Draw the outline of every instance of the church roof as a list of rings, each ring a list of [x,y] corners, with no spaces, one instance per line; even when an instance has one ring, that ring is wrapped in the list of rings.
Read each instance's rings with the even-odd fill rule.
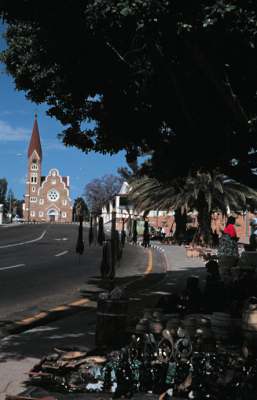
[[[37,115],[35,115],[34,123],[32,133],[28,150],[28,158],[32,155],[34,150],[37,152],[41,160],[42,160],[42,150],[41,145],[39,132],[37,120]]]
[[[128,194],[130,187],[129,189],[129,185],[128,182],[124,181],[122,185],[118,194],[119,195],[124,195]]]

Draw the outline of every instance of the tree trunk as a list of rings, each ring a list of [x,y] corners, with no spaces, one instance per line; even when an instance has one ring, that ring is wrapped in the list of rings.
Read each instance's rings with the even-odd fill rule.
[[[185,236],[186,230],[187,217],[186,212],[182,213],[181,210],[182,209],[178,209],[176,210],[175,211],[175,220],[176,228],[174,236],[176,241],[180,244],[181,244]]]
[[[199,234],[199,238],[201,238],[204,245],[212,246],[212,236],[211,221],[212,213],[208,211],[208,207],[202,207],[202,208],[198,210],[198,214]]]

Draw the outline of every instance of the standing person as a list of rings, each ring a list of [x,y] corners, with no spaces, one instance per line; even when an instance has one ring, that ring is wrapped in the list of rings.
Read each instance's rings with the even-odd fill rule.
[[[161,234],[162,242],[165,238],[166,234],[164,227],[162,227],[161,230]]]
[[[233,216],[229,216],[227,221],[226,226],[223,231],[222,235],[219,240],[218,256],[233,256],[238,257],[239,255],[237,242],[239,238],[237,236],[236,230],[234,224],[235,226],[235,219]]]
[[[144,225],[143,242],[144,243],[142,243],[144,247],[149,247],[150,245],[150,238],[149,229],[149,225],[148,221],[145,221]]]
[[[256,251],[257,249],[257,218],[255,223],[254,221],[252,225],[253,230],[251,235],[249,239],[249,246],[247,248],[248,251]]]
[[[173,237],[173,223],[170,228],[169,235],[170,233],[170,237]]]
[[[133,244],[137,244],[137,234],[138,236],[137,229],[137,221],[135,218],[133,221],[133,227],[132,240]]]
[[[253,218],[252,218],[250,222],[251,229],[251,233],[252,235],[255,230],[256,230],[257,222],[257,213],[255,213]]]

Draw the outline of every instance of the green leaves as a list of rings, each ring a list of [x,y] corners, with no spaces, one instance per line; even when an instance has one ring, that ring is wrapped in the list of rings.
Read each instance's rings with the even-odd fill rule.
[[[159,210],[182,209],[188,211],[195,209],[199,211],[204,208],[210,212],[216,209],[220,209],[224,213],[228,206],[235,211],[241,210],[245,210],[250,207],[252,208],[257,207],[257,192],[251,188],[227,177],[226,175],[216,172],[203,172],[197,171],[198,173],[192,174],[185,178],[178,178],[166,183],[159,182],[155,179],[145,177],[141,179],[136,179],[131,181],[132,189],[130,196],[135,206],[139,210],[150,210],[155,209]]]
[[[63,133],[64,144],[75,146],[85,152],[94,151],[112,154],[124,149],[127,154],[148,152],[152,154],[152,169],[146,168],[146,172],[160,178],[169,180],[181,174],[186,177],[190,169],[212,169],[218,166],[230,174],[241,167],[243,157],[250,148],[257,149],[257,124],[242,124],[243,119],[255,121],[257,117],[256,90],[256,62],[257,18],[253,0],[194,1],[148,0],[95,0],[71,2],[63,2],[61,19],[58,2],[38,2],[36,7],[32,0],[6,0],[1,3],[0,12],[9,22],[7,33],[7,49],[1,56],[9,73],[13,76],[18,90],[24,90],[28,98],[34,102],[45,102],[48,106],[48,114],[56,118],[67,126]],[[99,94],[99,101],[92,103],[88,102],[88,97]],[[85,126],[85,121],[95,121],[95,129]],[[231,165],[231,159],[238,159],[238,165]],[[163,120],[166,126],[163,130]]]

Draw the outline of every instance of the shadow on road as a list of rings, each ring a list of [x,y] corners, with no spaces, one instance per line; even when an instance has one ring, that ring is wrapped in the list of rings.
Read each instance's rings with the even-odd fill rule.
[[[96,307],[88,307],[75,314],[58,321],[53,322],[44,326],[40,326],[17,335],[11,335],[1,340],[0,345],[0,362],[11,360],[20,360],[27,357],[40,358],[50,353],[52,349],[56,347],[61,348],[83,347],[86,349],[91,349],[95,347],[94,338],[96,319]],[[187,277],[193,274],[198,275],[202,283],[205,276],[205,268],[199,268],[182,268],[181,271],[168,272],[166,275],[162,274],[150,274],[144,277],[139,276],[116,278],[112,281],[102,280],[97,277],[90,278],[87,284],[92,283],[99,288],[103,290],[109,290],[117,286],[131,284],[125,293],[129,297],[136,297],[138,300],[136,307],[138,312],[142,311],[145,307],[156,307],[164,297],[173,294],[178,294],[184,289]],[[99,292],[90,292],[88,288],[83,295],[95,300],[97,299]],[[134,304],[132,300],[128,313],[133,313]]]
[[[94,334],[96,319],[96,315],[95,308],[88,307],[86,311],[67,317],[63,319],[44,326],[40,326],[27,331],[20,334],[8,336],[1,340],[0,351],[0,362],[3,362],[11,360],[21,360],[25,358],[37,358],[39,359],[48,354],[56,347],[59,348],[74,347],[81,346],[88,350],[94,348]]]

